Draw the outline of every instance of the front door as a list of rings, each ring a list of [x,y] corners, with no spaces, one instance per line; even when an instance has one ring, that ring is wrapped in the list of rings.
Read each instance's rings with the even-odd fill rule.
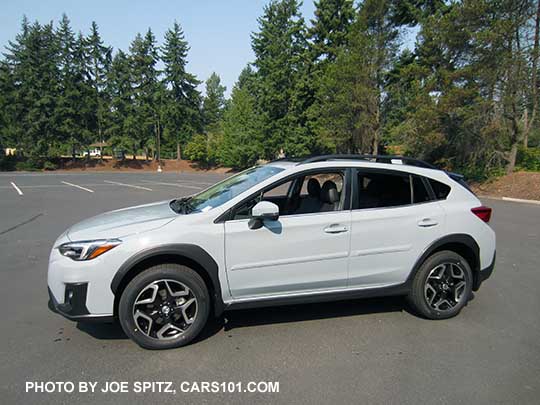
[[[346,288],[350,235],[350,210],[345,210],[346,194],[345,169],[331,172],[317,173],[306,173],[281,183],[262,192],[236,208],[233,219],[225,222],[225,245],[227,274],[231,293],[234,298],[245,298],[282,295]],[[256,229],[249,229],[248,224],[251,209],[255,203],[262,200],[276,202],[280,208],[280,218],[275,221],[266,220],[263,227]],[[334,188],[336,192],[328,192]]]

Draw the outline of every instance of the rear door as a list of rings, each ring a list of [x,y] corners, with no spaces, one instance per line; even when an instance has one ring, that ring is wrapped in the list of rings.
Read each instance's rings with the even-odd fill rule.
[[[353,209],[351,215],[351,244],[349,278],[348,284],[350,288],[387,286],[404,282],[424,249],[443,234],[445,215],[440,203],[431,198],[425,179],[419,176],[397,171],[360,169],[354,174]]]
[[[331,210],[321,202],[318,209],[312,209],[308,212],[302,207],[304,183],[308,177],[305,173],[268,189],[243,202],[233,210],[232,218],[225,222],[225,249],[227,274],[231,293],[234,298],[245,298],[294,294],[333,289],[346,288],[350,235],[350,186],[345,179],[349,170],[337,169],[321,173],[321,182],[333,181],[339,193],[339,200]],[[259,229],[249,229],[248,224],[252,207],[260,200],[267,200],[277,203],[280,208],[280,218],[276,221],[265,221],[264,226]],[[311,173],[312,177],[317,173]]]

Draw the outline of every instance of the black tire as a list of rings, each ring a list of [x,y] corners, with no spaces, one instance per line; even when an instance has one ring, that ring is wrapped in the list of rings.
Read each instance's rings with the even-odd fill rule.
[[[210,310],[210,300],[208,290],[203,280],[198,273],[188,267],[176,264],[162,264],[151,267],[139,274],[127,285],[120,298],[118,313],[120,323],[126,335],[140,346],[146,349],[167,349],[180,347],[189,344],[201,331],[207,322]],[[182,310],[179,304],[183,301],[190,301],[194,298],[195,305],[191,304],[187,310],[193,311],[189,319],[192,323],[188,324],[186,310]],[[169,285],[178,286],[182,294],[188,291],[189,297],[179,299],[169,292],[177,293]],[[172,325],[168,330],[173,331],[172,336],[162,337],[155,335],[166,325]],[[151,324],[146,318],[134,315],[137,309],[143,309],[145,315],[156,317]],[[154,294],[154,299],[151,304],[135,304],[137,299],[141,300]],[[179,329],[170,329],[178,325]],[[147,294],[141,298],[140,294]],[[181,287],[187,287],[183,291]],[[178,321],[172,317],[178,317]],[[179,323],[183,323],[182,328]]]
[[[411,290],[407,298],[409,303],[419,315],[429,319],[447,319],[456,316],[467,303],[471,297],[473,280],[472,272],[469,264],[463,257],[452,251],[440,251],[429,257],[421,266],[414,278]],[[454,273],[460,276],[456,278],[453,277]],[[463,280],[465,286],[460,285]],[[439,306],[435,304],[443,302]],[[441,280],[436,279],[441,276]],[[442,276],[438,275],[442,272]]]

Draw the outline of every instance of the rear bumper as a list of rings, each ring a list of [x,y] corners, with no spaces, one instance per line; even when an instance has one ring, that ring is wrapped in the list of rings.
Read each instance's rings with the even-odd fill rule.
[[[496,252],[495,252],[491,263],[489,266],[479,271],[476,278],[475,279],[473,287],[473,290],[476,291],[480,288],[481,284],[491,276],[493,272],[495,264],[496,258]]]
[[[86,301],[88,285],[87,283],[73,283],[65,285],[65,295],[63,303],[59,303],[49,287],[48,289],[49,299],[48,306],[50,310],[65,317],[66,318],[73,321],[90,322],[110,322],[114,321],[114,316],[110,315],[94,315],[90,314],[86,306]]]

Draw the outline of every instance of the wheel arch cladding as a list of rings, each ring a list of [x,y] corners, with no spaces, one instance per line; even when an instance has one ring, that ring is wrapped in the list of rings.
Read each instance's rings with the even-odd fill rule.
[[[184,265],[196,271],[203,279],[209,291],[215,315],[218,316],[224,311],[224,304],[222,298],[218,272],[218,266],[214,259],[203,249],[199,246],[190,244],[170,244],[141,251],[124,262],[114,276],[110,286],[112,291],[115,296],[114,313],[117,314],[118,304],[121,294],[129,282],[139,274],[150,267],[158,264],[171,263]]]
[[[478,279],[479,279],[480,264],[479,247],[473,237],[467,234],[450,234],[439,239],[432,243],[423,253],[417,261],[407,280],[409,286],[412,282],[416,273],[425,261],[432,255],[437,252],[447,250],[455,252],[464,258],[471,268],[473,275],[473,289],[476,290],[479,285]]]

